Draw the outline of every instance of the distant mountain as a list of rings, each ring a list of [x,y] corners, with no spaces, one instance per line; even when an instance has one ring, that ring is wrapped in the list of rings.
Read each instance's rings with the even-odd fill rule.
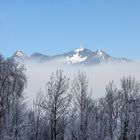
[[[20,64],[24,64],[25,61],[29,59],[28,58],[22,51],[18,50],[12,55],[11,59],[12,57],[16,62]]]
[[[12,57],[15,58],[21,58],[19,59],[26,57],[24,53],[21,51],[19,50],[15,52]]]
[[[30,58],[32,60],[41,61],[39,62],[44,61],[45,61],[49,60],[50,56],[44,55],[39,53],[35,53],[31,55]]]
[[[17,61],[33,61],[42,62],[55,61],[59,63],[76,64],[83,64],[90,65],[104,63],[108,63],[123,62],[127,62],[131,61],[125,58],[117,58],[113,57],[105,52],[101,50],[98,50],[94,52],[88,49],[82,47],[77,49],[76,49],[64,54],[57,55],[51,56],[38,53],[35,53],[30,56],[29,57],[25,55],[22,51],[16,51],[12,57],[13,58]]]

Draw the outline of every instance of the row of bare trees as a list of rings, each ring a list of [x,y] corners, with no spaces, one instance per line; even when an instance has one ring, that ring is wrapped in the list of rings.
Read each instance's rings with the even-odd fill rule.
[[[79,72],[69,86],[69,80],[64,76],[62,70],[58,71],[50,77],[50,80],[47,84],[46,96],[43,96],[40,91],[36,102],[35,107],[39,111],[33,111],[36,119],[36,129],[34,134],[33,139],[40,140],[44,140],[48,139],[53,140],[140,140],[140,85],[135,79],[130,76],[126,78],[121,79],[121,88],[117,89],[113,83],[113,82],[109,83],[106,87],[106,92],[105,97],[98,99],[92,99],[92,90],[89,90],[88,85],[88,81],[87,77],[85,73]],[[37,124],[40,124],[40,127],[37,127]]]
[[[16,64],[13,60],[0,57],[0,140],[139,140],[140,138],[140,84],[133,78],[131,76],[122,78],[120,82],[122,86],[118,89],[111,81],[106,87],[106,92],[104,97],[99,99],[94,99],[92,96],[92,91],[88,87],[88,79],[85,73],[79,72],[71,82],[64,74],[62,70],[59,70],[51,75],[49,81],[46,86],[46,93],[39,92],[35,101],[32,108],[27,108],[24,102],[23,93],[24,88],[26,84],[26,77],[24,74],[24,68]]]

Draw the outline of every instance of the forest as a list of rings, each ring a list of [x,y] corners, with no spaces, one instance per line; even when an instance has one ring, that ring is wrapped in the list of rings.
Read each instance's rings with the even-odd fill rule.
[[[25,74],[26,69],[22,65],[18,65],[14,60],[8,58],[6,59],[1,54],[0,59],[0,140],[140,140],[140,85],[138,81],[133,77],[128,75],[128,77],[121,77],[120,82],[121,87],[118,88],[112,80],[106,87],[106,92],[104,97],[95,100],[92,96],[93,91],[89,88],[88,77],[85,72],[78,72],[72,80],[64,74],[63,70],[58,70],[50,75],[50,78],[46,80],[46,90],[43,94],[41,90],[37,93],[37,97],[34,101],[32,107],[28,107],[24,97],[24,90],[28,84],[27,78]]]

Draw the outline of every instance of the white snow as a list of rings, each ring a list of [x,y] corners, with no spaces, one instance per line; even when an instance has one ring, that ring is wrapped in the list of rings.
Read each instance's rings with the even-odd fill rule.
[[[97,55],[101,57],[103,54],[101,50],[98,50],[97,53]]]
[[[67,61],[73,64],[80,63],[86,60],[87,58],[87,56],[83,57],[79,55],[79,51],[80,52],[84,50],[84,48],[80,48],[73,51],[76,53],[72,55],[74,56],[69,57],[71,56],[67,56],[66,59]]]
[[[84,48],[79,48],[75,50],[74,51],[74,52],[79,53],[79,52],[84,50]]]
[[[16,51],[15,55],[19,57],[22,57],[24,55],[22,51],[18,50],[19,51]]]

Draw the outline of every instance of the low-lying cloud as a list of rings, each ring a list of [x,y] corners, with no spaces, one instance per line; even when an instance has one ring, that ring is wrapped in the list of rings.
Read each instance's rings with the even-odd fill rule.
[[[89,80],[89,88],[92,88],[93,94],[93,98],[97,98],[101,97],[105,95],[105,89],[107,84],[113,80],[115,85],[118,87],[120,86],[120,79],[125,76],[129,76],[130,75],[136,78],[137,81],[140,81],[140,62],[136,62],[116,64],[103,64],[91,66],[78,66],[66,65],[54,62],[43,63],[30,62],[26,63],[26,70],[27,68],[26,74],[28,78],[27,88],[25,90],[25,96],[28,100],[32,100],[35,99],[36,95],[36,93],[41,89],[44,93],[46,84],[47,83],[52,72],[56,72],[56,70],[61,69],[63,70],[65,75],[71,80],[75,77],[74,76],[79,72],[77,71],[86,72],[87,76]]]

